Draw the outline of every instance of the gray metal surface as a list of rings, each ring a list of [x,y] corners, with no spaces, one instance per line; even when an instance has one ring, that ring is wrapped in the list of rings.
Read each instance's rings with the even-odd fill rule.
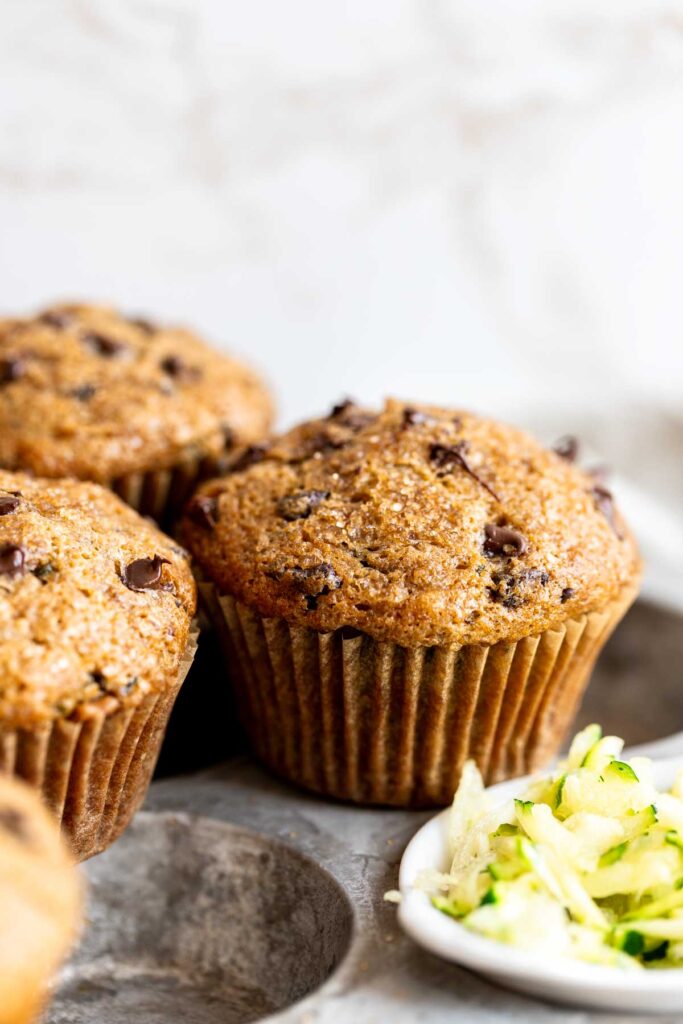
[[[593,1014],[534,1001],[496,987],[470,973],[421,951],[397,929],[395,907],[382,902],[383,891],[396,885],[398,863],[405,844],[430,813],[353,808],[324,801],[281,784],[245,757],[205,772],[154,783],[144,812],[115,847],[85,866],[92,885],[91,924],[48,1018],[49,1024],[126,1024],[135,1020],[153,1024],[234,1024],[261,1019],[287,1024],[446,1024],[492,1024],[511,1020],[533,1024],[614,1024],[624,1016]],[[633,743],[682,728],[683,710],[679,700],[683,653],[681,620],[644,606],[632,612],[603,659],[581,718],[600,717],[610,729],[622,729]],[[660,1016],[654,1020],[673,1022],[678,1017]]]

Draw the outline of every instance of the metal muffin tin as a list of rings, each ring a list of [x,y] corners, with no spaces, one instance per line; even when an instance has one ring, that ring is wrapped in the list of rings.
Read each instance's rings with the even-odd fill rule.
[[[84,866],[90,883],[89,921],[81,946],[66,969],[47,1024],[243,1024],[261,1019],[282,1024],[454,1024],[491,1024],[516,1020],[525,1024],[615,1024],[622,1016],[583,1013],[539,1002],[505,991],[418,949],[397,929],[395,908],[382,901],[383,892],[396,885],[398,863],[407,840],[432,812],[362,809],[324,801],[279,783],[244,755],[211,770],[154,782],[144,811],[117,844]],[[644,605],[635,606],[603,654],[580,720],[598,719],[634,744],[683,728],[680,688],[683,636],[681,617]]]

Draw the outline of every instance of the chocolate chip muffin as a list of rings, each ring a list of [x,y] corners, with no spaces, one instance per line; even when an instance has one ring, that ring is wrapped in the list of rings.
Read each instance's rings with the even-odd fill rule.
[[[200,587],[222,634],[246,724],[258,754],[279,773],[320,792],[357,801],[409,806],[444,804],[451,800],[464,759],[474,756],[489,782],[535,769],[554,755],[573,715],[600,647],[635,596],[640,570],[636,546],[609,493],[562,455],[544,448],[519,430],[467,413],[389,401],[379,414],[343,402],[325,419],[304,424],[233,465],[231,474],[205,485],[187,508],[182,532],[205,581]]]
[[[104,487],[75,481],[51,481],[0,471],[0,770],[21,777],[38,789],[61,824],[77,856],[83,859],[103,849],[121,833],[145,794],[175,696],[188,669],[194,648],[191,625],[195,608],[195,587],[186,553]]]
[[[81,915],[82,887],[74,863],[60,837],[58,828],[30,788],[6,777],[0,777],[0,937],[0,1024],[33,1024],[46,1002],[50,983],[76,937]]]
[[[249,368],[211,349],[188,330],[162,327],[145,320],[125,317],[110,309],[84,305],[62,305],[31,318],[0,321],[0,467],[52,478],[70,476],[105,484],[141,512],[167,524],[203,474],[216,469],[216,463],[234,447],[255,441],[267,433],[273,412],[266,388]]]

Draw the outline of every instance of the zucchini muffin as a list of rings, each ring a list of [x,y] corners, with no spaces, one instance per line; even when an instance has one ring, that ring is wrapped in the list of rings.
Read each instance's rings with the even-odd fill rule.
[[[303,424],[269,445],[236,460],[226,478],[206,484],[186,509],[182,533],[205,581],[200,588],[222,633],[242,713],[257,753],[279,773],[317,791],[357,801],[410,806],[436,805],[450,802],[465,758],[474,757],[489,782],[538,768],[557,751],[604,641],[634,598],[641,569],[636,546],[609,493],[562,455],[545,449],[519,430],[468,413],[389,401],[379,414],[342,402],[327,418]]]
[[[0,992],[0,1024],[33,1024],[46,1002],[51,981],[75,940],[80,923],[82,904],[82,888],[77,871],[56,826],[34,792],[16,781],[3,776],[0,780]]]
[[[203,475],[216,471],[216,462],[234,447],[260,439],[269,429],[272,413],[271,401],[263,384],[248,367],[211,349],[186,329],[160,327],[146,320],[127,318],[108,308],[83,305],[60,305],[31,318],[0,320],[0,467],[52,478],[69,476],[100,483],[112,489],[142,513],[168,524]]]
[[[51,481],[0,471],[0,771],[20,776],[36,788],[61,824],[77,856],[82,860],[105,848],[122,832],[145,795],[175,696],[188,669],[194,649],[191,625],[197,599],[186,553],[104,487],[75,481]]]

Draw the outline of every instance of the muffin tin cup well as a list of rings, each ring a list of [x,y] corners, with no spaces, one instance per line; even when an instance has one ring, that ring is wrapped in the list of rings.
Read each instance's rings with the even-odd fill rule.
[[[34,728],[8,729],[0,725],[0,770],[23,779],[39,791],[47,805],[61,824],[65,836],[77,858],[84,860],[104,850],[120,836],[141,804],[149,786],[172,707],[192,663],[197,645],[197,633],[192,633],[180,665],[176,682],[163,691],[149,694],[136,707],[122,707],[110,712],[90,704],[81,720],[59,719]]]
[[[220,595],[210,583],[199,583],[202,600],[218,630],[245,726],[256,754],[276,773],[310,790],[357,803],[413,807],[441,806],[451,802],[465,760],[474,758],[488,784],[537,770],[555,755],[575,713],[602,646],[635,598],[635,588],[626,590],[603,610],[568,620],[544,633],[507,644],[405,648],[342,630],[321,633],[274,618],[265,618],[228,595]]]

